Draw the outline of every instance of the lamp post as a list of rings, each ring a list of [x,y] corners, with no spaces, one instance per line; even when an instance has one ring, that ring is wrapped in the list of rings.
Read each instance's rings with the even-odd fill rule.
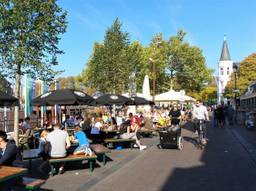
[[[173,90],[173,80],[174,66],[173,59],[173,55],[170,55],[169,58],[168,63],[170,67],[171,76],[171,80],[170,89]]]
[[[153,100],[151,101],[155,102],[155,98],[156,86],[156,68],[154,60],[151,58],[149,58],[150,63],[151,61],[152,67],[152,71],[153,77],[152,75],[153,79],[153,88],[152,86],[153,90],[152,94]]]
[[[238,67],[238,63],[233,63],[234,80],[234,86],[235,86],[233,91],[234,95],[235,110],[235,122],[237,119],[237,111],[238,107],[237,100],[237,94],[239,91],[237,88],[237,79]]]
[[[152,75],[153,79],[153,93],[152,91],[153,96],[151,97],[153,97],[152,101],[155,102],[156,86],[156,64],[154,60],[155,59],[149,58],[150,63],[151,61],[152,67],[152,71],[153,77]],[[162,42],[161,39],[157,38],[159,39],[155,42],[154,41],[155,46],[154,47],[154,51],[156,51],[156,47],[157,49]]]

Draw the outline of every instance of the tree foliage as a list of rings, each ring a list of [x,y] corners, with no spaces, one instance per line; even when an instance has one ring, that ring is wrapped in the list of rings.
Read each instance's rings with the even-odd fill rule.
[[[80,87],[79,78],[78,80],[79,76],[68,76],[70,77],[66,77],[58,78],[58,80],[59,88],[62,89],[78,89],[82,88]]]
[[[3,74],[8,74],[8,77],[14,77],[17,72],[22,75],[27,74],[35,78],[40,78],[46,80],[54,76],[55,74],[51,67],[57,64],[57,55],[63,53],[57,46],[60,39],[59,34],[65,33],[66,27],[66,12],[63,12],[61,8],[56,4],[55,0],[48,1],[42,0],[0,0],[0,72]]]
[[[128,80],[132,72],[136,72],[136,79],[137,91],[141,91],[143,83],[144,76],[148,74],[152,85],[153,76],[156,75],[156,94],[161,93],[170,89],[170,70],[175,71],[173,76],[175,84],[174,88],[178,90],[183,89],[188,92],[199,92],[211,79],[212,70],[207,68],[205,62],[201,49],[195,46],[192,46],[184,40],[186,33],[180,29],[176,35],[172,36],[166,41],[160,33],[153,36],[149,45],[144,47],[137,41],[130,43],[128,33],[122,31],[120,22],[117,18],[110,28],[106,32],[105,38],[103,43],[96,42],[94,45],[93,52],[81,75],[82,83],[88,87],[94,88],[104,93],[109,92],[121,93],[129,91]],[[169,58],[172,54],[172,65],[170,65]],[[153,64],[156,70],[155,75],[153,72]]]
[[[127,83],[127,80],[130,74],[131,69],[131,65],[128,61],[128,58],[126,54],[128,49],[129,43],[129,37],[128,33],[122,31],[121,28],[122,25],[118,19],[116,19],[113,24],[106,32],[103,44],[95,43],[94,48],[92,55],[87,64],[87,68],[83,71],[82,75],[85,79],[85,83],[90,87],[94,87],[98,90],[104,92],[110,92],[121,93]]]
[[[240,63],[237,75],[236,74],[237,80],[237,88],[239,91],[237,95],[239,95],[238,96],[243,94],[246,92],[247,88],[252,82],[256,81],[256,53],[253,53],[247,57]],[[230,80],[227,85],[225,89],[225,96],[228,97],[233,97],[234,95],[233,91],[235,88],[235,74],[234,72],[231,76]]]
[[[172,55],[172,65],[169,65],[168,68],[170,70],[174,69],[176,78],[176,83],[178,87],[185,90],[189,92],[197,92],[201,91],[204,86],[211,81],[211,76],[212,70],[208,69],[205,62],[205,59],[200,48],[193,46],[186,42],[184,40],[186,34],[183,30],[179,30],[176,36],[170,37],[169,41],[170,55]]]
[[[0,73],[7,75],[11,78],[15,78],[15,96],[19,99],[20,83],[22,74],[27,74],[33,78],[37,78],[46,81],[53,78],[56,73],[52,68],[52,66],[57,65],[57,55],[63,53],[57,46],[60,40],[59,35],[64,33],[66,29],[66,12],[63,12],[61,8],[57,5],[55,0],[0,0]],[[14,138],[18,145],[18,129],[19,109],[16,105],[14,112]]]

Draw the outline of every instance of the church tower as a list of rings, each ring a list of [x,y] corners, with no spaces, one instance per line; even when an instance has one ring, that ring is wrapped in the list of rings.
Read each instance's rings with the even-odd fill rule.
[[[229,52],[226,36],[224,36],[224,38],[221,55],[219,62],[218,69],[218,81],[217,85],[218,87],[218,91],[217,96],[218,104],[221,104],[221,102],[225,101],[223,96],[227,82],[228,82],[233,71],[233,62],[231,59]]]

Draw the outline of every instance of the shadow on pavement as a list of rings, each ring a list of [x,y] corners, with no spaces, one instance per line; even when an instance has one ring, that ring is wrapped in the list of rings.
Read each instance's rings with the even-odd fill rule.
[[[163,191],[246,191],[256,191],[256,166],[252,162],[248,155],[241,146],[235,138],[227,131],[223,129],[213,128],[209,128],[208,132],[208,136],[210,141],[207,145],[202,152],[201,157],[196,166],[185,167],[183,168],[181,167],[174,169],[166,180],[165,183],[160,190]],[[186,139],[187,141],[191,141],[188,136]],[[186,128],[190,128],[188,124]]]

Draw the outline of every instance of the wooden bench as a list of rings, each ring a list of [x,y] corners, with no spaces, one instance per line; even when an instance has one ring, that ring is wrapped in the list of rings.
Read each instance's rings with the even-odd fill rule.
[[[80,161],[87,160],[89,163],[91,173],[92,172],[94,168],[94,164],[96,159],[97,159],[97,157],[93,152],[93,155],[92,156],[82,155],[75,155],[71,154],[65,157],[61,158],[51,158],[49,161],[49,163],[51,167],[51,175],[53,175],[55,170],[54,171],[54,167],[53,164],[60,163],[70,162],[75,161]]]
[[[103,157],[103,163],[105,166],[106,162],[106,153],[110,153],[111,152],[108,148],[103,145],[99,144],[94,144],[90,145],[91,150],[98,156],[99,156],[99,155]]]
[[[39,179],[27,177],[22,177],[22,179],[16,183],[17,186],[21,186],[26,188],[24,189],[30,190],[34,190],[40,188],[40,186],[44,184],[46,181],[42,179]]]
[[[155,135],[156,131],[152,129],[140,129],[138,132],[143,136],[150,136],[153,135],[151,136]]]
[[[132,150],[134,143],[137,141],[134,139],[118,139],[115,138],[111,139],[105,139],[104,141],[108,148],[110,147],[110,144],[118,143],[122,143],[126,142],[130,143],[130,147]]]
[[[29,171],[31,171],[32,167],[32,160],[35,159],[42,157],[40,155],[39,157],[40,150],[38,149],[27,149],[29,150],[24,150],[22,154],[22,159],[24,160],[28,160],[29,162]]]

